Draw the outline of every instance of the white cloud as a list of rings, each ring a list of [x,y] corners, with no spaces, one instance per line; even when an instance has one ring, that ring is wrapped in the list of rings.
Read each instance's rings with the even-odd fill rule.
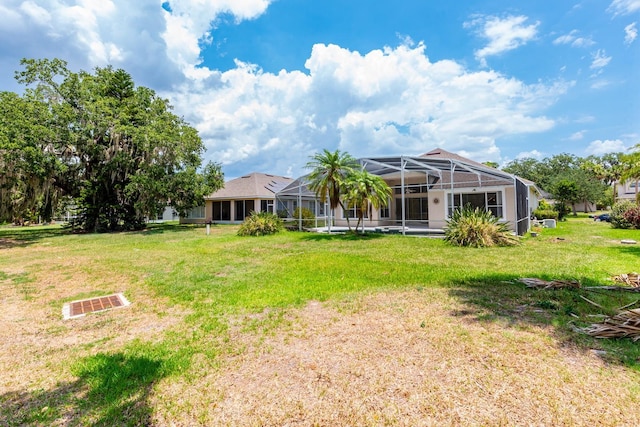
[[[575,123],[579,123],[583,124],[588,123],[592,123],[597,119],[593,116],[587,115],[588,116],[583,116],[575,120]]]
[[[586,132],[585,130],[580,130],[582,131],[578,131],[569,136],[568,140],[575,141],[581,140],[583,139]]]
[[[171,11],[164,11],[164,17],[166,24],[166,31],[161,35],[167,46],[167,55],[183,72],[188,78],[201,79],[211,76],[212,71],[207,68],[199,67],[202,62],[201,55],[201,43],[210,44],[212,40],[211,32],[212,26],[218,16],[224,13],[232,14],[237,22],[258,17],[267,9],[272,0],[181,0],[170,3]]]
[[[595,80],[590,86],[590,88],[597,90],[602,89],[606,87],[611,85],[612,83],[611,81],[604,79],[598,79],[600,80]]]
[[[529,84],[494,71],[471,72],[454,60],[429,61],[423,44],[404,38],[401,47],[372,50],[363,54],[335,45],[315,44],[305,64],[305,72],[283,70],[276,74],[262,71],[258,66],[237,61],[235,67],[225,72],[202,67],[202,49],[215,35],[214,27],[221,13],[230,13],[237,21],[259,17],[270,3],[265,0],[187,0],[170,4],[170,12],[161,8],[157,0],[125,0],[92,1],[88,0],[2,0],[0,15],[11,19],[0,28],[0,69],[15,70],[20,56],[49,57],[62,54],[73,70],[88,69],[110,63],[131,73],[136,83],[154,88],[174,105],[174,111],[198,129],[207,148],[206,159],[224,162],[225,168],[239,174],[255,169],[282,174],[299,174],[311,153],[322,148],[348,150],[352,155],[418,154],[437,146],[466,154],[475,159],[500,161],[500,152],[496,141],[508,141],[511,135],[545,132],[555,126],[555,120],[544,115],[545,111],[574,84],[566,81]],[[490,41],[480,58],[515,48],[534,38],[538,23],[527,25],[522,16],[503,19],[492,18],[482,21],[482,32]]]
[[[593,70],[598,70],[603,68],[608,65],[612,58],[611,56],[606,56],[606,52],[602,49],[598,49],[595,53],[592,54],[592,62],[589,68]]]
[[[601,155],[609,153],[618,152],[622,152],[626,151],[628,147],[627,148],[621,140],[618,139],[614,140],[596,140],[592,141],[586,149],[585,152],[588,155]]]
[[[625,15],[633,13],[640,10],[640,0],[613,0],[607,10],[615,16],[621,15]]]
[[[632,22],[634,23],[628,25],[624,28],[625,34],[625,44],[629,45],[634,42],[637,37],[638,33],[638,31],[636,27],[636,22]]]
[[[418,154],[437,146],[485,160],[500,160],[496,139],[506,140],[510,135],[544,132],[554,126],[554,120],[544,116],[542,112],[567,90],[571,83],[541,84],[530,85],[493,71],[469,72],[457,62],[445,60],[430,63],[423,44],[376,50],[363,54],[334,45],[317,44],[305,64],[308,73],[282,71],[277,74],[268,73],[253,65],[238,62],[236,69],[215,73],[200,84],[191,83],[178,93],[169,94],[178,112],[184,112],[188,121],[196,125],[208,149],[206,156],[244,170],[262,169],[284,174],[290,168],[299,173],[312,152],[322,148],[346,150],[356,157],[367,155]]]
[[[539,21],[529,25],[524,24],[529,18],[525,16],[508,16],[503,19],[493,16],[479,16],[470,21],[464,23],[464,28],[475,28],[478,34],[489,41],[488,45],[476,51],[475,54],[476,58],[486,67],[486,57],[500,54],[517,48],[532,40],[536,37]]]
[[[544,153],[543,153],[535,149],[531,151],[521,152],[517,155],[516,154],[516,159],[519,160],[529,158],[538,159],[536,160],[541,160],[545,157]]]
[[[11,42],[6,43],[2,53],[5,58],[26,56],[35,57],[50,57],[53,52],[64,52],[64,58],[74,66],[85,68],[90,68],[112,64],[116,66],[122,63],[134,49],[140,56],[146,47],[151,54],[156,54],[153,43],[145,43],[152,30],[143,26],[156,24],[152,14],[146,14],[147,10],[152,3],[156,5],[158,17],[161,9],[154,0],[140,0],[136,8],[131,8],[127,0],[105,0],[101,1],[79,0],[45,0],[33,1],[7,0],[11,19],[22,22],[21,28],[13,30],[12,37],[20,40],[20,45],[11,46]]]
[[[553,40],[553,44],[558,45],[570,45],[577,48],[590,47],[596,43],[589,37],[577,37],[578,31],[573,29],[569,34],[562,35]]]
[[[0,27],[0,69],[16,70],[21,57],[51,57],[53,52],[67,60],[73,69],[88,69],[109,64],[126,67],[138,83],[157,88],[164,88],[187,79],[201,79],[211,75],[212,71],[201,66],[201,49],[212,41],[211,31],[222,13],[238,22],[260,16],[272,0],[184,0],[169,2],[171,12],[165,11],[158,0],[136,0],[135,5],[128,0],[3,0],[0,9],[3,23]]]
[[[39,25],[44,26],[50,25],[51,20],[51,16],[49,12],[45,9],[39,6],[31,1],[26,1],[20,5],[20,10],[26,15]]]

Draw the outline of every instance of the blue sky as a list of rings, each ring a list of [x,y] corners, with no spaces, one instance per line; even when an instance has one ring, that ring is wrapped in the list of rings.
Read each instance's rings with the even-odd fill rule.
[[[584,156],[626,150],[640,142],[640,0],[609,0],[520,2],[489,0],[458,2],[423,1],[327,0],[321,2],[301,0],[137,0],[3,0],[0,9],[0,90],[22,90],[12,79],[21,58],[57,57],[67,60],[74,71],[109,65],[129,71],[138,85],[148,86],[170,100],[177,113],[198,129],[207,148],[205,159],[221,162],[228,178],[255,171],[294,176],[304,173],[309,156],[322,148],[344,150],[357,157],[396,154],[417,155],[439,146],[479,161],[507,162],[522,157],[541,158],[564,152]]]

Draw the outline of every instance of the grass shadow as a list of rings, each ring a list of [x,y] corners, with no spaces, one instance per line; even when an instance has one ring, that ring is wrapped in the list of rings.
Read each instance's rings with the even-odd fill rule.
[[[308,233],[302,237],[302,240],[317,241],[353,241],[372,240],[379,239],[385,237],[385,235],[380,233],[372,233],[368,232],[362,233],[348,232],[343,233]]]
[[[581,282],[583,288],[541,289],[527,288],[526,285],[517,281],[521,276],[505,274],[487,274],[450,282],[449,294],[464,303],[469,309],[461,313],[451,313],[455,316],[466,315],[479,322],[499,322],[507,327],[525,327],[529,325],[550,327],[555,338],[563,345],[571,345],[584,351],[599,350],[606,352],[604,359],[610,363],[625,365],[636,370],[640,370],[640,347],[630,339],[596,339],[580,331],[584,327],[601,321],[606,316],[613,316],[623,307],[630,304],[636,308],[640,306],[638,294],[585,288],[599,286],[598,282],[586,277],[543,277],[531,275],[544,280],[559,279],[571,280],[576,279]]]
[[[9,392],[0,396],[0,425],[7,426],[38,425],[90,425],[97,426],[126,425],[150,425],[152,412],[148,398],[155,382],[168,374],[167,364],[164,360],[147,357],[117,353],[113,354],[99,354],[82,359],[73,370],[78,379],[72,382],[63,383],[50,390]]]
[[[187,224],[165,223],[148,223],[144,230],[134,231],[129,233],[145,236],[148,236],[167,233],[176,233],[189,231],[195,228],[203,228],[206,226],[202,224]]]
[[[0,249],[9,249],[15,247],[25,247],[36,243],[44,239],[67,236],[77,234],[91,234],[76,231],[62,225],[50,225],[48,226],[27,226],[23,227],[13,226],[8,226],[0,227]],[[148,236],[167,233],[176,233],[189,231],[195,228],[204,227],[204,225],[183,224],[169,223],[149,223],[143,230],[135,231],[121,231],[113,232],[113,234],[127,233]]]
[[[23,247],[28,246],[41,240],[47,238],[59,237],[71,234],[70,231],[58,225],[53,225],[49,226],[8,226],[0,227],[0,249],[8,249],[14,247]]]
[[[630,245],[622,245],[618,246],[614,246],[613,248],[623,254],[631,255],[635,255],[636,256],[640,259],[640,246]]]

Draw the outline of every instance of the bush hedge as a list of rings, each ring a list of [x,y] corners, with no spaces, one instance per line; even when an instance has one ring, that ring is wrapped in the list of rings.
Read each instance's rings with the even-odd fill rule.
[[[623,200],[615,203],[610,214],[611,218],[611,223],[613,228],[627,229],[633,227],[633,224],[625,219],[625,213],[630,210],[638,206],[631,201],[627,200]]]
[[[249,217],[247,217],[240,227],[237,234],[240,236],[259,236],[273,234],[277,233],[283,229],[283,220],[273,213],[265,212],[258,212],[252,211]]]
[[[553,219],[558,220],[558,212],[552,209],[536,209],[533,213],[536,219]]]
[[[307,228],[314,227],[315,223],[315,215],[310,209],[297,207],[294,212],[292,217],[297,220],[302,219],[302,226]]]

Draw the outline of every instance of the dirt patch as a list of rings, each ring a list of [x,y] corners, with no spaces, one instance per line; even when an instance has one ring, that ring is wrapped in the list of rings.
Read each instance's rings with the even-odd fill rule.
[[[531,326],[521,327],[478,321],[475,314],[440,290],[426,290],[422,292],[394,292],[365,296],[346,303],[324,304],[312,301],[303,309],[290,312],[283,327],[264,336],[239,335],[233,338],[244,342],[247,350],[226,360],[222,369],[189,381],[167,382],[158,386],[154,404],[157,424],[165,425],[345,425],[640,425],[638,383],[640,375],[624,368],[606,365],[595,355],[560,346],[552,337],[549,330]]]

